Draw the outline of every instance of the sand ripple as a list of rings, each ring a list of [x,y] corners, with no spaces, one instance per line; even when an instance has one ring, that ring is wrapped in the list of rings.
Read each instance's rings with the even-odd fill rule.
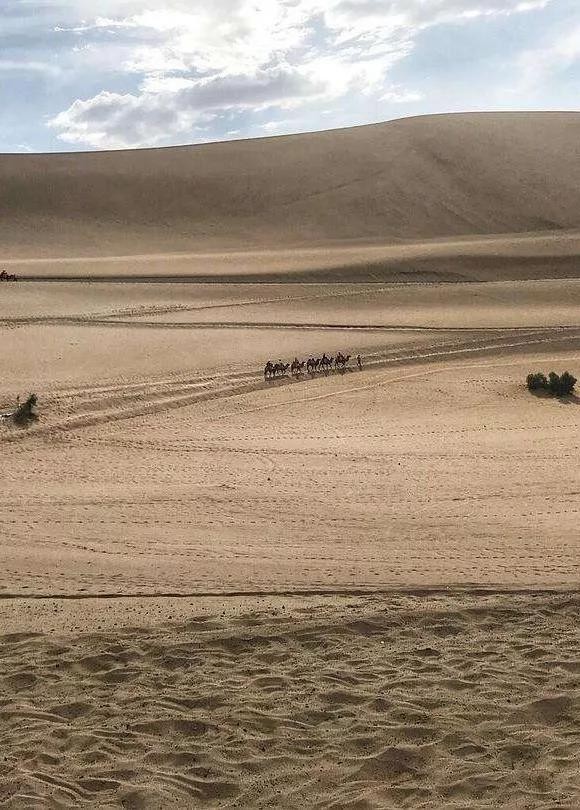
[[[579,595],[460,595],[400,596],[322,601],[316,610],[300,608],[300,600],[281,599],[278,611],[256,609],[242,616],[183,617],[176,623],[68,638],[30,633],[11,634],[0,638],[0,716],[3,732],[3,756],[0,760],[0,807],[100,808],[231,807],[409,808],[474,807],[578,808],[580,800],[579,754],[580,684]]]

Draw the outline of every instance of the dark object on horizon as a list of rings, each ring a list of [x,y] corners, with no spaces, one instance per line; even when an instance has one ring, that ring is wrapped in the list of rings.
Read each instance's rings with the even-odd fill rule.
[[[5,281],[7,282],[12,281],[16,281],[18,277],[14,274],[8,274],[4,268],[0,273],[0,281]]]
[[[554,396],[560,397],[572,394],[577,381],[575,377],[566,371],[560,376],[552,371],[547,378],[543,373],[533,373],[528,375],[527,380],[527,388],[531,391],[544,391]]]
[[[35,409],[38,401],[36,394],[30,394],[25,402],[19,405],[13,415],[13,419],[14,423],[23,426],[39,419]]]

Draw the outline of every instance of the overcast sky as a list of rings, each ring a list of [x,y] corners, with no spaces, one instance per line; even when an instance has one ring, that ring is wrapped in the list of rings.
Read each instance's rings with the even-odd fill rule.
[[[0,6],[0,152],[100,149],[166,145],[281,134],[368,123],[424,113],[469,110],[576,109],[580,100],[580,0],[162,0],[5,0]]]

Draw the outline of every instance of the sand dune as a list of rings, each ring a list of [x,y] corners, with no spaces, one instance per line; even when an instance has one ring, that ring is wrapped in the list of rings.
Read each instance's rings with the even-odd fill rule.
[[[366,244],[334,243],[321,247],[278,248],[265,250],[236,250],[195,253],[187,252],[101,257],[75,256],[64,258],[5,259],[3,264],[26,280],[136,282],[150,283],[190,281],[197,284],[214,283],[227,284],[342,283],[433,283],[482,282],[576,277],[580,244],[578,232],[558,232],[547,233],[421,242]]]
[[[6,327],[43,325],[62,326],[86,326],[155,324],[161,327],[181,324],[195,326],[210,322],[238,323],[248,327],[257,322],[275,327],[287,324],[339,326],[362,326],[457,329],[466,328],[533,328],[580,325],[580,279],[560,279],[556,280],[472,283],[356,284],[304,284],[288,282],[283,284],[157,283],[132,284],[120,283],[37,283],[6,285],[2,290],[0,325]]]
[[[355,241],[351,263],[361,263],[356,251],[374,243],[391,245],[402,240],[422,243],[426,240],[577,229],[580,225],[580,170],[574,159],[580,126],[579,114],[533,113],[437,116],[314,134],[169,149],[80,154],[3,156],[0,160],[1,203],[0,232],[3,259],[152,253],[246,251],[250,248],[324,247],[336,242]],[[450,260],[456,272],[462,272],[458,263]],[[310,270],[318,266],[311,256]]]

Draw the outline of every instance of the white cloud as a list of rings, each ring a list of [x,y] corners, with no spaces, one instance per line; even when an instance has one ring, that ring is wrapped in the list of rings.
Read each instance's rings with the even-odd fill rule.
[[[277,119],[266,122],[259,127],[259,128],[268,134],[275,134],[281,131],[286,129],[294,123],[293,119]]]
[[[66,32],[73,33],[85,33],[101,29],[108,30],[135,28],[134,22],[130,19],[125,20],[101,17],[98,17],[90,23],[83,23],[69,27],[62,25],[58,25],[54,27],[54,31],[58,33]]]
[[[389,85],[387,78],[394,65],[413,52],[418,32],[433,26],[489,17],[529,12],[547,5],[551,0],[197,0],[194,5],[184,0],[170,0],[162,7],[158,0],[105,0],[99,7],[101,15],[91,20],[76,20],[58,30],[76,34],[81,43],[93,37],[113,39],[123,56],[119,69],[140,77],[139,89],[130,93],[101,92],[85,100],[78,100],[49,121],[61,140],[99,148],[156,144],[192,136],[197,127],[235,110],[258,113],[269,108],[287,109],[317,101],[324,102],[354,93],[393,103],[420,101],[420,93]]]
[[[502,16],[534,10],[547,6],[552,0],[530,0],[526,2],[519,0],[319,0],[307,0],[321,9],[329,26],[337,31],[342,39],[350,39],[379,30],[388,33],[404,30],[411,32],[439,24],[459,22],[481,17]]]
[[[542,47],[525,51],[517,57],[515,74],[517,78],[516,84],[511,91],[538,90],[551,77],[556,73],[566,70],[580,61],[580,25],[563,33],[559,37]]]
[[[253,75],[228,75],[189,81],[181,80],[178,89],[170,87],[157,92],[143,92],[139,94],[122,94],[103,92],[86,101],[78,100],[67,110],[63,111],[50,122],[50,126],[57,130],[66,141],[101,148],[107,147],[118,148],[163,142],[168,133],[175,135],[185,134],[227,110],[263,110],[273,106],[289,108],[305,99],[326,95],[327,88],[296,69],[287,67],[257,72]]]
[[[140,73],[168,70],[205,72],[216,71],[240,72],[268,65],[272,59],[302,45],[309,30],[303,26],[309,19],[301,8],[301,0],[205,0],[200,0],[192,12],[174,0],[168,7],[146,8],[126,18],[99,17],[92,23],[85,23],[65,29],[80,34],[96,31],[120,31],[132,29],[145,41],[136,47],[133,56],[125,65],[129,70]]]

